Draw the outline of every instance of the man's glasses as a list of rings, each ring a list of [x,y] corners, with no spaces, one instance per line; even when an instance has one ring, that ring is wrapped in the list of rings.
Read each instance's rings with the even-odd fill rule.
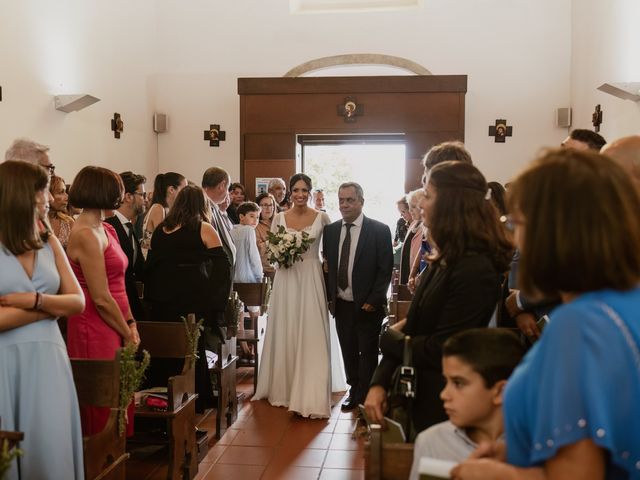
[[[54,175],[55,171],[55,165],[51,164],[47,165],[42,165],[42,167],[48,170],[50,176]]]
[[[148,198],[147,197],[147,193],[145,192],[139,192],[135,191],[137,192],[132,192],[133,195],[139,195],[144,199]]]

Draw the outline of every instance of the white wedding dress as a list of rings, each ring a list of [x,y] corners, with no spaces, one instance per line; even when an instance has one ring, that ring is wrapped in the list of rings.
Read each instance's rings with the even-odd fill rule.
[[[331,401],[331,391],[346,391],[346,382],[335,327],[330,326],[321,261],[319,253],[323,228],[330,220],[327,214],[320,212],[312,224],[304,229],[314,240],[308,251],[289,269],[277,269],[269,305],[267,327],[259,370],[258,383],[254,400],[267,399],[273,406],[283,406],[305,417],[326,418],[330,417]],[[281,224],[289,230],[283,213],[278,213],[273,221],[272,232]]]

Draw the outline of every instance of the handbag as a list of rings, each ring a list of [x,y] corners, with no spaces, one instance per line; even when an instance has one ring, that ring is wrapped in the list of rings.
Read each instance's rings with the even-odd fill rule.
[[[412,354],[411,337],[405,335],[401,332],[394,329],[388,329],[382,334],[380,342],[383,353],[392,354],[402,351],[402,362],[396,369],[392,377],[391,387],[387,393],[388,411],[388,417],[397,422],[403,427],[407,442],[412,442],[415,436],[412,419],[412,408],[416,393],[417,379],[415,369],[412,364]]]

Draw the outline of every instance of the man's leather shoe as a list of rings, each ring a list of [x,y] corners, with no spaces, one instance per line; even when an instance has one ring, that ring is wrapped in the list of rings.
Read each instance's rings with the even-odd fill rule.
[[[358,403],[352,397],[348,397],[348,398],[341,406],[341,410],[346,412],[347,411],[351,411],[357,408],[358,407]]]

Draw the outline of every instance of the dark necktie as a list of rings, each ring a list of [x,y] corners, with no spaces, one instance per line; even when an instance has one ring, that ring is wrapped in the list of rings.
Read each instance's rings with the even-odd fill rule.
[[[351,240],[350,229],[353,225],[352,223],[345,223],[346,231],[342,246],[339,265],[338,272],[338,285],[341,290],[346,290],[348,286],[348,274],[349,260]]]
[[[125,225],[128,229],[128,235],[129,243],[131,246],[133,252],[132,261],[135,264],[137,252],[136,246],[137,242],[135,236],[133,224],[130,222],[125,223]]]

